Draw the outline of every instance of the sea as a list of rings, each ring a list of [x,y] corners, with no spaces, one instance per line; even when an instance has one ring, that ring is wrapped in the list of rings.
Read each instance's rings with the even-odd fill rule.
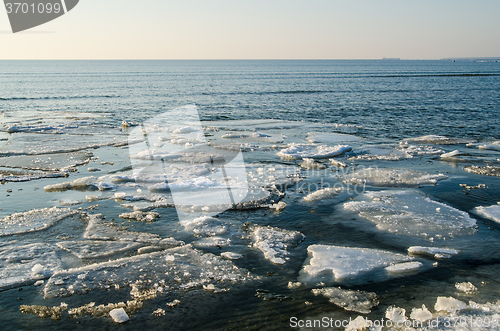
[[[493,59],[385,60],[290,60],[0,61],[0,330],[279,330],[401,330],[410,326],[417,330],[500,330],[500,63]]]

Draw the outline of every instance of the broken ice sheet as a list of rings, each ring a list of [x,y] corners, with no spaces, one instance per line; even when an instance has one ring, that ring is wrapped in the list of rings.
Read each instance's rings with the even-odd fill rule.
[[[181,247],[168,249],[164,251],[145,254],[97,264],[57,272],[47,282],[44,289],[44,298],[50,298],[88,293],[88,291],[116,287],[131,286],[134,293],[152,291],[154,295],[177,290],[186,290],[199,288],[203,285],[217,283],[226,286],[232,283],[239,283],[255,279],[247,270],[238,268],[231,262],[221,257],[194,249],[189,244]]]
[[[452,138],[444,136],[436,135],[427,135],[423,136],[410,138],[408,138],[404,140],[422,143],[435,144],[442,145],[463,144],[470,143],[474,142],[474,140],[468,139],[456,138]]]
[[[367,145],[359,148],[359,151],[357,151],[355,156],[348,158],[348,160],[353,161],[365,160],[370,161],[377,160],[394,161],[398,161],[404,159],[410,159],[414,157],[403,150],[396,149],[391,146],[387,145]]]
[[[289,260],[290,250],[299,244],[305,237],[303,234],[297,231],[293,231],[267,226],[253,226],[250,230],[251,236],[253,243],[253,247],[261,250],[264,254],[265,258],[275,264],[284,264]]]
[[[304,282],[310,282],[319,277],[327,276],[328,279],[338,281],[356,277],[361,274],[384,268],[392,264],[413,260],[410,256],[383,250],[364,248],[323,245],[322,245],[312,245],[307,248],[310,257],[305,263],[299,275],[299,281]]]
[[[372,308],[378,305],[379,301],[378,302],[376,293],[370,292],[358,291],[350,290],[346,290],[339,287],[327,287],[329,288],[313,289],[312,291],[315,296],[322,295],[327,298],[328,298],[330,302],[349,311],[352,311],[364,314],[370,313]]]
[[[470,166],[465,166],[464,169],[465,171],[477,174],[491,176],[500,177],[500,167],[488,165],[487,166],[483,166],[469,165]]]
[[[30,155],[12,156],[0,158],[0,167],[19,168],[31,170],[54,171],[58,171],[74,167],[88,163],[92,155],[91,153],[83,152],[76,152],[72,153],[49,154],[41,155]]]
[[[157,243],[161,240],[158,235],[144,232],[127,231],[126,228],[120,227],[111,221],[107,221],[103,215],[99,214],[94,215],[88,215],[88,224],[84,234],[84,239],[95,240],[104,240],[128,242]]]
[[[474,209],[475,212],[481,215],[486,218],[490,219],[498,223],[500,223],[500,202],[499,204],[486,207],[484,206],[479,206]]]
[[[443,180],[448,178],[446,175],[440,174],[435,175],[417,171],[400,169],[378,168],[365,168],[346,175],[345,176],[344,182],[356,185],[364,184],[373,186],[384,187],[406,187],[430,184],[436,184],[438,180]]]
[[[53,207],[51,208],[36,209],[21,213],[15,213],[0,220],[0,237],[3,236],[32,232],[43,230],[48,228],[64,218],[77,214],[77,211],[66,208],[61,208]]]
[[[358,213],[362,217],[376,224],[377,229],[388,232],[431,240],[436,239],[449,239],[457,236],[470,235],[476,233],[476,220],[472,218],[465,212],[454,208],[442,203],[432,200],[416,190],[388,190],[390,191],[367,192],[359,196],[362,201],[351,201],[343,204],[344,209]]]
[[[36,243],[27,245],[9,245],[0,247],[0,289],[11,286],[20,285],[49,277],[53,273],[61,269],[62,264],[57,254],[58,248],[44,243]]]
[[[112,255],[119,252],[122,252],[141,246],[141,244],[132,242],[103,241],[92,241],[65,241],[57,243],[56,245],[61,248],[72,253],[81,259],[102,257]]]
[[[309,132],[306,140],[311,143],[320,143],[334,145],[350,143],[362,143],[365,139],[357,136],[346,134],[339,133],[323,132]]]
[[[280,157],[286,160],[292,160],[304,158],[328,158],[340,155],[353,149],[350,146],[346,145],[326,146],[328,145],[303,144],[299,144],[293,143],[289,144],[287,148],[281,150],[276,154]]]

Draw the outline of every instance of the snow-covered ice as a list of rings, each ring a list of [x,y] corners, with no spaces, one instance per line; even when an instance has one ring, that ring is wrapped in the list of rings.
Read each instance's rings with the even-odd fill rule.
[[[370,272],[377,269],[384,268],[392,264],[413,260],[410,256],[405,255],[382,250],[364,248],[321,245],[310,245],[307,249],[310,256],[309,262],[303,266],[302,272],[304,273],[302,278],[307,279],[307,277],[314,277],[331,274],[336,282],[346,279],[355,277],[362,273]]]
[[[394,264],[387,267],[385,269],[388,273],[395,274],[401,274],[413,272],[418,270],[422,268],[423,266],[424,265],[420,262],[416,261],[412,261],[410,262],[406,262]]]
[[[303,198],[305,201],[310,202],[328,199],[331,199],[337,196],[341,193],[342,193],[342,188],[323,188],[325,189],[321,189],[309,194]]]
[[[408,253],[412,255],[422,255],[431,256],[435,258],[444,258],[453,256],[459,254],[458,250],[448,248],[428,247],[417,246],[413,246],[408,248]]]
[[[79,178],[73,181],[66,182],[55,184],[45,186],[44,189],[46,192],[61,191],[76,189],[84,189],[88,188],[91,184],[93,182],[97,179],[93,176],[89,176],[87,177]]]
[[[66,241],[58,242],[56,245],[61,248],[72,253],[76,256],[81,259],[102,257],[112,255],[121,252],[127,251],[140,246],[141,244],[133,242],[104,241],[100,240],[96,241],[88,240],[90,241]]]
[[[289,160],[299,159],[304,158],[329,158],[340,155],[353,149],[347,145],[343,145],[329,146],[325,145],[303,144],[299,144],[291,143],[288,148],[283,149],[276,154],[284,159]]]
[[[479,206],[474,209],[476,213],[481,215],[486,218],[490,219],[498,223],[500,223],[500,204],[496,204],[498,205],[487,206],[487,207],[483,206]]]
[[[454,208],[442,203],[432,200],[418,191],[412,190],[388,190],[390,191],[367,192],[360,196],[362,201],[352,201],[344,203],[344,209],[358,213],[362,217],[376,224],[377,229],[388,232],[433,240],[434,239],[442,239],[465,235],[471,235],[475,233],[476,220],[472,218],[465,212]]]

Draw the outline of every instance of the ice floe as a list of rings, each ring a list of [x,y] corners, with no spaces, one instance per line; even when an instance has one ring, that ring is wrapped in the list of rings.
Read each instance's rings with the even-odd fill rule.
[[[90,184],[96,180],[96,178],[92,176],[88,176],[88,177],[79,178],[73,181],[49,185],[45,186],[44,189],[47,192],[62,191],[76,189],[85,189],[92,185]]]
[[[387,267],[385,269],[388,273],[395,274],[411,273],[420,269],[424,266],[423,265],[422,263],[417,261],[413,261],[409,262],[406,262],[394,264]]]
[[[120,218],[127,219],[131,219],[136,220],[142,222],[152,222],[156,221],[156,219],[160,217],[160,214],[159,214],[155,212],[151,212],[133,211],[135,212],[127,213],[123,213],[119,215]]]
[[[425,322],[429,320],[433,317],[432,313],[430,312],[424,304],[423,303],[421,308],[412,308],[411,315],[410,313],[410,318],[416,321],[423,322]]]
[[[495,141],[479,143],[473,143],[467,144],[467,147],[476,147],[479,149],[489,150],[493,150],[500,151],[500,141],[498,140]]]
[[[466,294],[471,295],[469,294],[474,294],[478,292],[478,290],[476,286],[470,282],[464,282],[458,283],[458,281],[455,285],[455,288],[460,291]]]
[[[457,138],[452,138],[444,136],[436,135],[427,135],[423,136],[410,138],[408,138],[404,140],[416,142],[443,145],[464,144],[474,142],[474,140]]]
[[[339,287],[327,287],[329,288],[313,289],[312,291],[314,295],[322,295],[327,298],[328,298],[330,302],[349,311],[352,311],[364,314],[370,313],[372,308],[378,305],[378,302],[376,293],[370,292],[358,291],[350,290],[346,290]]]
[[[449,158],[460,155],[462,153],[458,150],[456,150],[440,155],[441,158]]]
[[[306,279],[312,277],[332,275],[333,280],[338,281],[358,276],[360,274],[383,268],[395,263],[404,262],[412,260],[410,256],[377,249],[323,245],[312,245],[307,248],[310,257],[309,261],[305,263],[301,272],[303,273],[300,278]]]
[[[316,169],[320,170],[322,169],[326,169],[326,165],[314,161],[314,159],[310,158],[303,158],[303,161],[300,163],[299,164],[302,168],[312,170],[312,169]]]
[[[6,247],[0,247],[0,288],[4,288],[17,285],[22,285],[26,283],[35,282],[36,280],[48,278],[51,275],[62,268],[62,263],[57,254],[58,248],[49,244],[41,243],[24,245],[10,245]]]
[[[84,234],[84,238],[90,240],[104,240],[117,241],[132,242],[157,243],[161,240],[158,235],[144,232],[138,232],[130,231],[118,226],[111,221],[107,221],[101,214],[96,214],[94,215],[88,215],[88,224]]]
[[[303,198],[304,200],[305,201],[310,202],[328,199],[331,199],[339,195],[343,191],[342,188],[323,188],[325,189],[321,189],[309,194]]]
[[[0,174],[0,182],[25,182],[29,181],[42,179],[47,178],[56,178],[67,177],[69,173],[65,172],[60,172],[62,173],[53,173],[31,174],[21,174],[17,175],[11,174],[4,175],[6,174]]]
[[[30,155],[12,156],[0,158],[0,167],[19,168],[31,170],[54,171],[59,171],[76,167],[77,166],[83,165],[88,163],[92,155],[91,153],[81,152],[77,152],[73,153],[50,154],[44,155]]]
[[[347,210],[359,213],[360,216],[376,224],[377,229],[393,233],[428,239],[430,240],[451,238],[464,235],[470,235],[475,233],[476,220],[472,218],[465,212],[454,208],[442,203],[432,200],[418,191],[412,190],[400,191],[388,190],[390,191],[368,192],[364,193],[359,197],[364,201],[352,201],[344,203],[343,208]]]
[[[253,243],[253,247],[261,250],[264,254],[265,258],[275,264],[285,264],[289,259],[290,250],[300,243],[305,237],[303,234],[297,231],[293,231],[276,228],[268,226],[253,226],[251,229],[251,236]]]
[[[59,221],[67,217],[77,214],[77,211],[66,208],[61,208],[54,207],[50,208],[36,209],[21,213],[15,213],[0,220],[0,237],[10,235],[38,231],[46,229],[50,227]]]
[[[289,160],[304,158],[329,158],[340,155],[353,149],[350,146],[346,145],[329,146],[325,145],[299,144],[291,143],[288,148],[283,149],[276,154],[284,159]]]
[[[234,231],[234,226],[227,221],[221,220],[222,219],[207,216],[203,216],[191,220],[187,219],[181,221],[180,223],[186,231],[192,232],[198,236],[209,236],[224,235],[231,231],[232,227]]]
[[[408,253],[411,255],[417,255],[430,256],[438,259],[449,258],[455,255],[459,254],[460,251],[458,250],[448,248],[428,247],[417,246],[413,246],[408,248]]]
[[[200,288],[204,285],[212,283],[229,284],[248,281],[255,278],[248,271],[238,268],[229,261],[218,256],[194,249],[189,245],[158,252],[139,255],[62,271],[55,273],[47,282],[44,289],[44,297],[48,298],[87,293],[88,291],[116,287],[130,286],[135,297],[140,296],[140,293],[151,293],[153,297],[162,293],[178,290],[187,290]]]
[[[468,172],[483,175],[500,177],[500,167],[488,165],[486,166],[482,166],[470,165],[464,167],[464,170]]]
[[[484,206],[480,206],[475,208],[474,210],[476,213],[481,215],[498,223],[500,223],[500,202],[499,204],[486,207]]]
[[[436,182],[449,178],[445,175],[441,174],[430,174],[418,171],[398,169],[382,168],[365,168],[367,169],[358,170],[353,173],[346,174],[344,177],[344,181],[356,185],[364,184],[373,186],[388,187],[406,187],[422,185],[430,185],[438,183]]]
[[[367,161],[381,160],[388,161],[398,161],[404,159],[411,159],[413,156],[404,150],[400,150],[388,145],[367,145],[359,148],[359,151],[355,153],[355,155],[348,158],[348,160],[353,161],[358,161],[362,160]]]
[[[115,323],[123,323],[128,321],[129,319],[129,317],[123,308],[115,308],[109,312],[110,317],[112,318]]]
[[[94,241],[90,240],[88,241],[64,241],[56,243],[57,246],[65,250],[70,252],[76,256],[81,259],[94,258],[108,256],[121,252],[127,251],[137,247],[142,244],[131,242],[105,241]]]
[[[360,143],[364,141],[364,138],[352,135],[339,133],[321,132],[309,132],[306,140],[311,143],[318,143],[334,145],[333,144],[339,145],[337,144],[356,143]]]
[[[450,313],[453,312],[468,308],[467,304],[463,302],[452,297],[445,297],[441,296],[439,297],[438,297],[436,302],[434,308],[437,311],[445,311]]]

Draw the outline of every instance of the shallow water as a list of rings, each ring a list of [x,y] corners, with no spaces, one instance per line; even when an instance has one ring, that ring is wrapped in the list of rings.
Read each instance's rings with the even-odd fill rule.
[[[500,200],[500,177],[467,172],[466,165],[500,167],[500,150],[477,148],[500,140],[499,102],[500,72],[499,63],[419,61],[1,61],[0,66],[0,122],[0,167],[3,193],[0,199],[0,218],[12,228],[0,237],[1,308],[0,325],[2,330],[59,329],[135,329],[146,326],[152,329],[291,329],[289,318],[308,319],[327,317],[342,320],[360,315],[329,302],[327,297],[315,296],[311,290],[333,286],[376,293],[379,302],[366,317],[381,319],[392,304],[410,311],[425,304],[435,316],[449,316],[433,310],[437,296],[451,296],[465,302],[496,303],[500,298],[497,276],[500,263],[500,224],[475,211],[475,207],[496,205]],[[320,275],[307,275],[308,266],[314,258],[310,245],[326,245],[380,250],[422,262],[421,270],[400,274],[387,274],[385,260],[376,261],[359,254],[333,261],[337,267],[366,264],[366,270],[352,270],[351,276],[338,278],[327,263]],[[119,326],[106,314],[71,318],[66,309],[58,322],[20,313],[19,305],[59,306],[64,301],[70,309],[93,302],[104,305],[136,299],[143,308],[129,311],[130,321]],[[188,129],[189,120],[181,116],[172,123],[157,126],[162,115],[184,105],[196,105],[202,125]],[[78,213],[41,227],[45,220],[31,220],[24,211],[53,207],[72,209]],[[461,253],[448,258],[407,255],[410,246],[454,248]],[[43,264],[45,257],[27,256],[20,258],[14,253],[43,242],[54,251],[54,264]],[[419,201],[377,202],[364,193],[382,190],[381,199],[401,189]],[[235,165],[222,169],[217,160],[235,158],[241,149],[246,168],[242,177]],[[143,222],[119,216],[134,211],[159,213],[155,222]],[[320,152],[335,150],[337,145],[347,145],[352,149],[332,158],[348,165],[341,169]],[[343,191],[315,201],[303,200],[306,195],[331,186]],[[113,241],[107,248],[124,248],[98,256],[99,243],[84,247],[87,240]],[[454,287],[457,282],[472,282],[479,290],[472,295],[462,293]],[[307,156],[327,168],[303,169],[300,156]],[[136,131],[138,127],[154,139],[145,150]],[[476,225],[454,228],[465,216],[472,218]],[[357,203],[368,203],[362,213],[346,205]],[[224,252],[238,253],[242,258],[230,260],[220,256]],[[255,236],[257,226],[274,228],[264,235]],[[229,202],[223,199],[227,183],[234,194]],[[8,234],[27,225],[38,231]],[[54,284],[64,289],[63,296],[54,295]],[[36,179],[32,176],[61,174],[61,177]],[[151,314],[160,307],[166,311],[164,317]],[[134,296],[134,284],[145,293]],[[456,157],[440,157],[457,149]],[[146,169],[140,176],[134,176],[139,166]],[[171,308],[166,304],[179,299],[181,303]],[[408,139],[435,134],[443,137]],[[289,288],[288,283],[299,281],[301,286]],[[162,154],[163,162],[149,161]],[[269,207],[280,201],[285,207]],[[83,185],[77,180],[91,176]],[[200,221],[202,215],[216,219]],[[190,152],[181,158],[172,154]],[[45,284],[33,286],[40,278]]]

